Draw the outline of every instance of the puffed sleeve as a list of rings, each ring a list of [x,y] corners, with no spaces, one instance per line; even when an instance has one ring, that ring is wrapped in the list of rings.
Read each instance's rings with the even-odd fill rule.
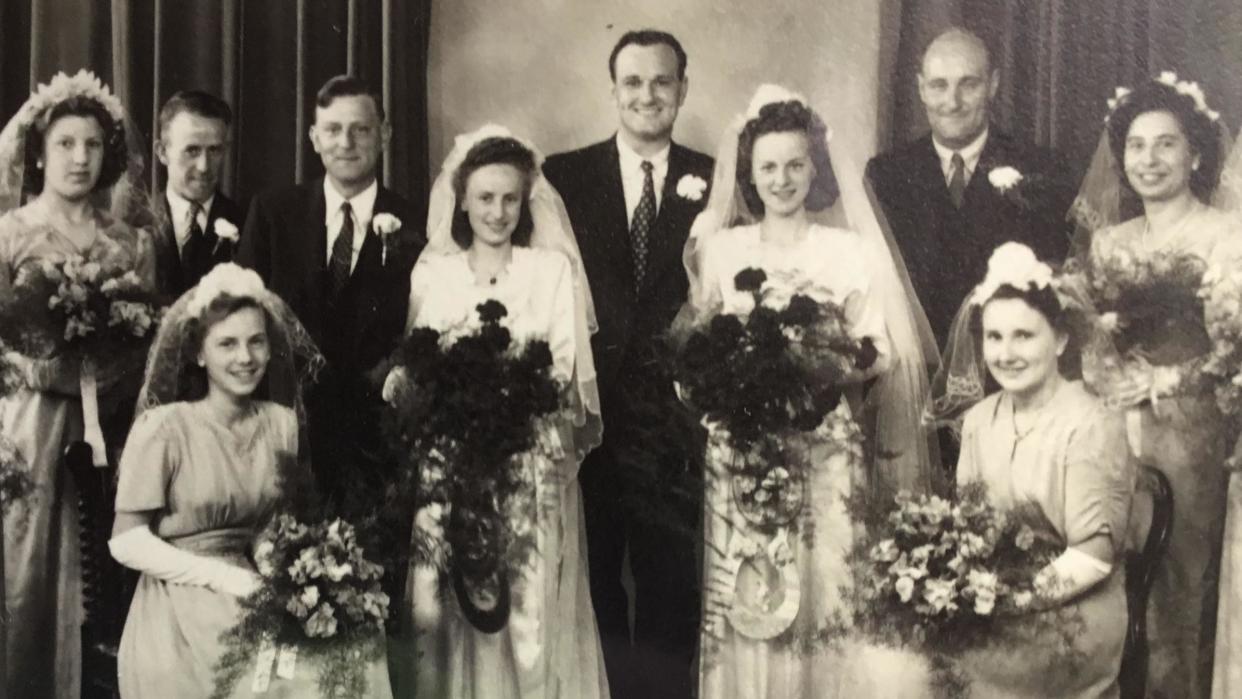
[[[419,312],[432,287],[433,267],[435,266],[431,255],[424,254],[420,256],[414,265],[410,275],[410,291],[404,332],[408,335],[415,326],[418,319]]]
[[[855,340],[870,339],[877,351],[876,361],[863,375],[873,376],[886,370],[891,360],[891,344],[883,312],[883,304],[871,282],[874,263],[879,265],[879,261],[870,262],[862,246],[855,241],[853,248],[857,273],[847,275],[847,281],[843,290],[845,294],[843,306],[849,332]],[[848,256],[844,256],[838,264],[847,266],[851,264]]]
[[[575,359],[575,330],[576,314],[572,275],[568,260],[558,252],[549,255],[549,273],[547,278],[551,280],[549,294],[551,314],[548,341],[553,359],[553,375],[560,381],[569,381],[573,374]]]
[[[180,454],[174,443],[172,432],[168,428],[168,421],[172,418],[175,405],[169,405],[147,411],[136,420],[127,439],[120,461],[116,501],[116,512],[142,512],[164,509],[168,503],[168,488],[179,465]]]
[[[1124,550],[1124,540],[1137,473],[1126,440],[1126,433],[1123,415],[1101,407],[1089,413],[1071,435],[1066,451],[1065,478],[1065,534],[1067,546],[1074,546],[1101,534],[1109,536],[1117,556]]]

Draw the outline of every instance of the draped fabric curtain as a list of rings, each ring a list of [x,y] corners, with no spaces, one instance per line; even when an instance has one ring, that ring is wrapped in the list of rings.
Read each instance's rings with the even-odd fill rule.
[[[427,188],[426,58],[429,40],[430,0],[8,0],[0,8],[0,114],[5,120],[19,108],[33,86],[60,71],[92,70],[113,87],[149,143],[153,143],[153,130],[159,106],[178,89],[200,89],[222,96],[235,110],[231,150],[221,188],[245,200],[262,189],[317,177],[323,170],[307,139],[316,89],[331,76],[347,72],[361,76],[380,89],[394,134],[383,160],[383,179],[387,185],[408,195],[416,206],[425,206]],[[157,188],[164,186],[162,168],[149,166],[151,180]]]
[[[1107,104],[1116,86],[1131,85],[1164,70],[1173,70],[1183,78],[1198,81],[1235,133],[1242,120],[1242,2],[1234,0],[918,0],[902,3],[892,137],[896,144],[926,131],[927,126],[915,83],[922,52],[929,40],[952,24],[961,25],[977,33],[989,43],[1002,76],[994,117],[1000,127],[1014,134],[1059,150],[1082,175],[1101,132]]]

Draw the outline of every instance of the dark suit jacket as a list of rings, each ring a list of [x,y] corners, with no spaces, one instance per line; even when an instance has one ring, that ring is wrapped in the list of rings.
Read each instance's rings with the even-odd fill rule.
[[[943,348],[954,316],[971,289],[983,279],[992,250],[1006,241],[1016,241],[1029,245],[1041,259],[1054,263],[1064,260],[1072,228],[1065,218],[1074,197],[1074,186],[1065,167],[1049,151],[1016,141],[992,127],[959,209],[952,204],[941,165],[930,135],[873,158],[867,166],[867,177],[889,223],[938,342]],[[989,183],[988,172],[1003,165],[1013,167],[1025,176],[1018,189],[1025,201],[1016,201],[1014,194],[1002,195]]]
[[[231,261],[236,251],[234,243],[219,240],[214,231],[215,223],[219,220],[227,221],[241,230],[244,221],[245,213],[237,203],[220,192],[216,193],[208,212],[207,225],[203,232],[206,254],[195,260],[182,261],[177,245],[169,205],[165,194],[161,192],[156,195],[158,199],[156,214],[155,232],[156,274],[157,288],[161,294],[175,299],[192,287],[216,264]]]
[[[368,371],[389,354],[401,337],[408,302],[410,270],[423,245],[423,221],[416,220],[407,201],[397,193],[380,186],[372,215],[384,212],[395,215],[404,225],[391,236],[386,263],[383,259],[381,237],[369,230],[349,282],[337,299],[329,296],[327,274],[327,249],[322,178],[311,182],[262,194],[253,200],[240,240],[237,262],[258,272],[270,289],[282,298],[298,316],[327,359],[331,373],[356,375]]]
[[[688,294],[688,282],[681,255],[693,220],[708,202],[708,190],[696,202],[677,194],[677,184],[684,176],[695,176],[710,184],[714,160],[707,156],[674,143],[670,150],[668,170],[663,188],[660,207],[650,237],[648,269],[642,290],[636,293],[627,213],[615,137],[588,147],[548,157],[543,169],[548,179],[563,197],[580,247],[600,327],[592,342],[605,413],[610,395],[654,359],[656,348]]]

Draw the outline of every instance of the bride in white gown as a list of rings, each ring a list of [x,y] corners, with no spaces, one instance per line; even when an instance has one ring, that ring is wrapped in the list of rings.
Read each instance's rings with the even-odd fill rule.
[[[390,652],[398,696],[504,699],[607,698],[608,690],[586,576],[584,535],[577,471],[583,456],[598,444],[602,430],[589,337],[594,328],[594,314],[577,247],[559,196],[541,175],[539,154],[500,127],[489,126],[458,138],[431,193],[427,245],[412,273],[407,331],[419,326],[450,332],[473,321],[480,303],[496,299],[507,308],[506,324],[518,340],[546,339],[553,355],[553,377],[566,387],[571,416],[558,427],[565,457],[539,461],[536,487],[541,505],[533,525],[538,542],[533,564],[515,573],[511,585],[512,608],[506,627],[491,634],[474,627],[452,595],[441,594],[439,572],[423,565],[411,567],[403,614],[414,635],[411,644]],[[421,515],[414,526],[428,525]]]
[[[797,697],[909,696],[894,673],[883,673],[883,652],[848,641],[850,569],[845,561],[855,537],[844,499],[861,489],[929,491],[937,476],[919,420],[927,387],[926,361],[936,354],[923,312],[908,290],[903,264],[888,244],[855,171],[842,181],[841,155],[829,151],[828,129],[802,98],[775,86],[762,86],[745,114],[721,142],[709,206],[694,225],[685,255],[692,293],[676,327],[698,328],[719,313],[747,314],[755,306],[752,294],[735,289],[734,278],[743,268],[762,268],[768,280],[781,280],[826,296],[845,311],[846,331],[856,340],[869,339],[878,352],[875,363],[846,377],[845,398],[825,420],[826,426],[863,422],[867,449],[824,428],[811,438],[804,513],[773,535],[751,525],[730,494],[731,480],[709,454],[705,522],[705,606],[700,681],[701,699],[789,699]],[[758,579],[772,604],[752,601],[746,589]],[[793,561],[778,552],[783,538]],[[877,379],[864,398],[863,382]]]

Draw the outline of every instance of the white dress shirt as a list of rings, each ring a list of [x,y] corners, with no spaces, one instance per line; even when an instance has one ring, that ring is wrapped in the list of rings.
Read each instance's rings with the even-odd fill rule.
[[[353,223],[353,236],[350,267],[351,273],[356,264],[371,220],[378,191],[378,181],[373,181],[367,188],[348,200],[351,207]],[[327,237],[326,264],[330,265],[334,243],[343,226],[344,221],[341,207],[347,200],[334,187],[325,176],[323,183],[325,202],[325,226]]]
[[[955,150],[942,145],[932,137],[933,145],[940,159],[943,174],[947,185],[951,182],[953,169],[952,160],[954,153],[960,154],[964,162],[964,180],[967,185],[977,166],[988,136],[988,131],[986,127],[983,132],[973,141],[963,148]]]
[[[634,212],[642,196],[645,174],[641,166],[644,160],[653,163],[652,174],[656,200],[657,213],[662,200],[662,192],[668,169],[668,163],[671,144],[652,156],[644,158],[634,151],[618,133],[616,139],[619,156],[619,163],[627,214],[627,225],[631,225]]]
[[[190,218],[191,202],[170,189],[166,189],[166,199],[168,203],[175,241],[180,254],[190,234],[191,223]],[[197,217],[198,224],[203,233],[207,233],[208,216],[214,199],[214,193],[201,207]]]

